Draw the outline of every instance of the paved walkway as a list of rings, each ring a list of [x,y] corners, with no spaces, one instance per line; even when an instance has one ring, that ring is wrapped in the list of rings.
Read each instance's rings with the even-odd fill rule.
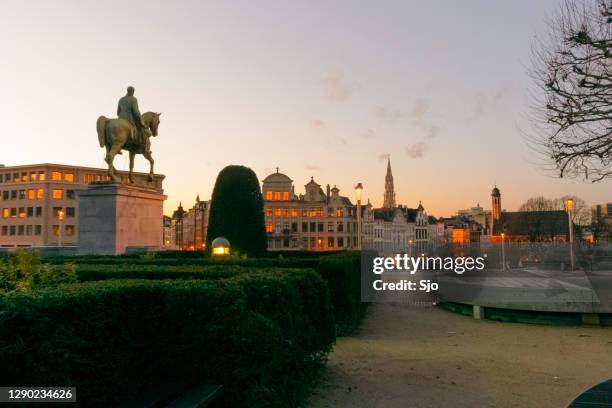
[[[474,320],[439,309],[390,304],[372,305],[359,334],[339,339],[330,357],[325,377],[308,402],[309,407],[552,407],[565,407],[581,392],[612,377],[612,328],[543,326],[516,324]]]

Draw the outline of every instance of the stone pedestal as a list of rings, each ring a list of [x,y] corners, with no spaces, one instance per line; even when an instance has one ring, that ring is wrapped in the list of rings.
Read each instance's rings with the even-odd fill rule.
[[[163,203],[166,197],[161,190],[132,185],[116,183],[95,183],[89,185],[87,189],[78,191],[79,209],[78,218],[79,254],[119,255],[126,252],[129,247],[148,248],[160,248],[163,244]]]

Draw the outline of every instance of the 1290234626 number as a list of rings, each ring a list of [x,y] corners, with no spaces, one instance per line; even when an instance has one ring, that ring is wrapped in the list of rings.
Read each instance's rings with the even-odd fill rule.
[[[0,387],[0,402],[32,402],[53,401],[72,402],[76,401],[76,387]]]

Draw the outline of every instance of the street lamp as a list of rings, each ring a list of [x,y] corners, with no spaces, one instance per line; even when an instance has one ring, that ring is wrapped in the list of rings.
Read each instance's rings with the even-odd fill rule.
[[[358,248],[360,251],[362,248],[361,225],[361,197],[363,189],[363,185],[360,181],[355,187],[356,196],[357,200],[357,218]]]
[[[568,217],[569,239],[570,251],[570,255],[571,267],[573,271],[575,267],[575,259],[573,243],[574,243],[574,230],[573,226],[572,215],[574,208],[574,202],[572,198],[568,198],[566,201],[566,206]]]
[[[502,271],[505,271],[506,267],[505,254],[505,246],[504,242],[505,238],[505,233],[501,233],[501,237],[502,241],[501,243],[502,257]]]
[[[59,228],[58,246],[62,247],[62,233],[64,214],[63,209],[58,212],[59,226]]]

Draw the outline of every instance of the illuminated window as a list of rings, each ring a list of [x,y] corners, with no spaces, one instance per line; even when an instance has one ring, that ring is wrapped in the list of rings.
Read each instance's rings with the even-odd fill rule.
[[[32,189],[29,189],[27,192],[28,199],[30,200],[34,200],[36,197],[36,190]]]
[[[267,222],[266,225],[266,232],[268,233],[272,233],[273,231],[273,224],[271,222]]]
[[[289,217],[289,210],[288,208],[284,208],[283,211],[283,217]]]
[[[15,208],[11,208],[10,210],[10,214],[11,218],[16,218],[17,214],[17,209]]]
[[[53,216],[57,218],[61,217],[60,216],[60,212],[62,212],[62,207],[53,207]]]
[[[18,217],[21,218],[25,218],[26,214],[26,211],[24,207],[20,207],[19,210]]]
[[[74,173],[64,173],[64,180],[68,182],[74,182]]]
[[[75,230],[75,229],[74,225],[66,225],[65,228],[65,235],[68,236],[74,236]]]
[[[37,179],[37,173],[35,172],[31,172],[30,175],[30,180],[32,181],[36,181]]]
[[[52,229],[53,233],[53,235],[58,236],[59,236],[59,232],[60,230],[59,225],[53,225]]]
[[[38,174],[38,180],[40,181],[44,181],[46,177],[44,171],[39,171]]]
[[[289,200],[289,192],[283,192],[283,200]]]
[[[273,212],[272,208],[267,208],[266,211],[266,217],[272,217],[273,213]]]
[[[2,213],[2,218],[8,218],[9,216],[9,209],[7,208],[3,208]]]
[[[28,180],[28,173],[26,172],[22,173],[21,174],[21,181],[23,182],[27,182]]]
[[[277,191],[275,191],[274,194],[274,200],[281,200],[281,192]]]
[[[271,191],[267,191],[266,193],[266,197],[265,199],[269,201],[273,200],[273,192]]]
[[[57,181],[62,180],[62,177],[61,172],[55,171],[53,171],[52,174],[52,180]]]
[[[275,211],[274,212],[276,217],[281,217],[281,208],[275,208]]]
[[[62,199],[63,195],[63,190],[61,189],[53,189],[52,194],[53,199]]]
[[[13,182],[15,183],[19,182],[19,173],[13,173]]]
[[[338,217],[342,217],[344,216],[344,212],[342,208],[338,208],[336,211],[336,216]]]
[[[291,217],[296,217],[298,216],[298,212],[297,208],[291,208]]]
[[[38,190],[37,188],[37,194],[36,196],[38,200],[39,198],[39,200],[43,198],[43,189],[39,188]]]
[[[84,178],[84,182],[87,184],[88,184],[92,183],[95,179],[93,174],[85,174]]]

